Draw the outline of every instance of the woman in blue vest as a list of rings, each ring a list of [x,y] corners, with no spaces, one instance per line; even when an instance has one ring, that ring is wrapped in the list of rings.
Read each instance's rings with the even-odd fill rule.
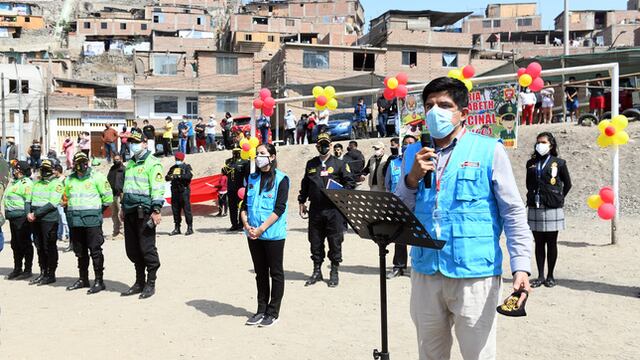
[[[268,327],[274,325],[278,320],[280,306],[284,291],[283,255],[285,240],[287,233],[287,205],[289,186],[289,179],[286,174],[277,169],[276,150],[272,144],[264,143],[257,147],[256,165],[257,171],[249,176],[245,198],[241,210],[241,218],[247,238],[256,276],[258,308],[256,314],[246,321],[246,325],[257,325],[261,327]],[[268,283],[271,276],[271,284]]]
[[[528,217],[528,222],[535,239],[535,254],[539,277],[531,282],[531,287],[538,287],[542,285],[549,287],[555,286],[554,270],[557,259],[557,244],[558,232],[565,229],[565,221],[563,207],[565,198],[572,186],[568,169],[565,160],[558,158],[557,143],[553,135],[547,131],[538,135],[533,155],[526,165],[527,173],[526,178]],[[544,275],[545,256],[548,266],[546,279]]]

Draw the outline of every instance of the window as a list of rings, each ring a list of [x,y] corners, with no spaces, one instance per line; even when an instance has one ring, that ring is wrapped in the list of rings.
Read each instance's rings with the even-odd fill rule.
[[[162,14],[154,14],[153,17],[153,22],[156,23],[163,23],[164,21],[164,15]]]
[[[197,17],[196,20],[196,24],[199,25],[203,25],[204,21],[205,20],[201,17]]]
[[[501,25],[501,20],[493,20],[493,27],[499,28]]]
[[[218,56],[216,60],[217,74],[234,75],[238,75],[238,60],[236,57],[226,56]]]
[[[101,29],[106,29],[108,28],[108,24],[105,22],[101,22]]]
[[[532,18],[521,18],[517,19],[517,25],[520,26],[532,26]]]
[[[223,114],[227,112],[234,114],[238,113],[238,98],[234,96],[225,96],[219,95],[216,99],[216,111]]]
[[[417,52],[415,51],[402,51],[402,65],[405,66],[415,67],[417,64]]]
[[[295,26],[295,21],[291,19],[287,19],[286,22],[286,26]]]
[[[171,114],[178,114],[178,97],[172,96],[154,96],[154,113]]]
[[[12,123],[13,123],[17,120],[19,112],[17,109],[10,109],[10,117],[9,121]],[[29,111],[27,110],[22,110],[22,118],[24,123],[29,123]]]
[[[274,36],[273,35],[269,35],[268,38],[268,42],[274,42],[275,40]]]
[[[141,24],[141,30],[147,30],[147,24]]]
[[[483,20],[482,23],[482,27],[485,28],[491,28],[492,24],[492,21],[490,20]]]
[[[245,34],[245,41],[252,41],[252,34]]]
[[[353,71],[375,71],[375,54],[371,53],[363,53],[353,52]]]
[[[196,97],[187,97],[186,100],[186,113],[188,118],[195,119],[198,117],[198,98]]]
[[[253,24],[266,25],[268,25],[268,18],[260,17],[253,17]]]
[[[442,55],[442,66],[445,67],[457,67],[458,65],[458,53],[454,52],[443,52]]]
[[[17,80],[9,80],[9,89],[10,93],[18,93]],[[29,92],[29,81],[27,80],[21,80],[21,85],[22,83],[21,89],[21,93],[24,94],[28,94]]]
[[[127,24],[125,23],[120,23],[120,30],[126,30],[127,28]]]
[[[84,22],[83,26],[85,30],[86,29],[90,29],[91,27],[91,23],[89,22]]]
[[[270,13],[273,12],[273,6],[269,6],[268,9],[268,10]]]
[[[329,51],[318,51],[304,50],[303,53],[303,68],[328,69],[329,67]]]
[[[30,17],[25,17],[24,21],[26,22],[30,22]]]
[[[154,54],[153,57],[153,75],[177,75],[177,67],[178,55],[166,55]]]

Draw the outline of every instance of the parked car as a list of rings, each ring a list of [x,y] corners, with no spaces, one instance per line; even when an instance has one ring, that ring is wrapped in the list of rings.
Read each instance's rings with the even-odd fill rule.
[[[332,140],[333,141],[350,139],[348,140],[356,140],[356,135],[355,130],[353,127],[353,120],[354,114],[351,112],[345,113],[330,114],[327,130]],[[312,135],[313,139],[317,139],[318,133],[318,127],[316,126],[314,130]]]
[[[249,137],[251,132],[251,128],[250,124],[251,118],[248,116],[239,116],[233,118],[233,125],[231,129],[232,133],[237,133],[241,132],[244,133],[245,137]],[[262,144],[262,138],[260,130],[256,128],[256,136]],[[269,129],[268,134],[268,142],[271,143],[273,138],[271,129]]]

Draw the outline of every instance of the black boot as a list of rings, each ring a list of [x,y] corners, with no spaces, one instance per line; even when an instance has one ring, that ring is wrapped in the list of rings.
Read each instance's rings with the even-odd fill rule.
[[[337,287],[339,283],[338,270],[339,265],[337,264],[332,264],[331,267],[330,274],[330,278],[328,282],[328,286],[331,287]]]
[[[131,288],[121,294],[121,296],[129,296],[141,293],[144,287],[145,287],[145,283],[136,281],[137,282],[133,284]]]
[[[186,232],[185,233],[186,236],[192,235],[194,233],[192,225],[189,225]]]
[[[40,283],[45,276],[45,272],[47,271],[41,269],[41,271],[39,275],[35,278],[30,281],[29,284],[30,285],[35,285]]]
[[[19,277],[22,273],[21,267],[19,268],[14,268],[14,270],[6,276],[8,280],[13,280]]]
[[[80,275],[82,276],[73,284],[72,285],[67,287],[66,290],[71,291],[76,290],[82,288],[88,288],[90,285],[88,278],[88,277]]]
[[[19,280],[24,280],[30,278],[33,274],[32,275],[32,270],[29,268],[25,268],[25,270],[19,275],[14,279]]]
[[[154,295],[155,293],[155,280],[150,280],[145,284],[144,288],[139,296],[140,299],[145,299],[150,297]]]
[[[311,275],[305,283],[305,286],[309,286],[314,284],[319,281],[323,281],[323,277],[321,271],[321,263],[314,263],[314,267],[312,275]]]
[[[168,235],[172,236],[176,235],[181,234],[180,225],[176,224],[174,230]]]
[[[96,277],[95,281],[93,285],[87,292],[87,294],[94,294],[106,289],[106,287],[103,281],[102,276],[96,276]]]
[[[56,282],[55,271],[56,270],[50,270],[46,272],[44,277],[42,279],[37,285],[39,286],[51,284]]]

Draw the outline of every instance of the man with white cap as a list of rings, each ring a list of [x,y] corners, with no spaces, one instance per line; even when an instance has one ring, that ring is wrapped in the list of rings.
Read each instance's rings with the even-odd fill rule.
[[[364,181],[365,176],[369,175],[369,179],[368,183],[371,191],[386,191],[384,182],[385,176],[384,170],[386,167],[387,157],[385,154],[385,145],[381,142],[375,142],[372,147],[374,151],[374,155],[369,159],[367,164],[363,170],[360,180]]]
[[[297,120],[291,109],[287,109],[285,117],[285,143],[295,144],[295,136],[296,126]]]
[[[215,119],[216,115],[212,113],[209,117],[208,123],[206,125],[206,131],[205,129],[206,139],[207,151],[217,151],[216,140],[216,132],[217,122]]]

